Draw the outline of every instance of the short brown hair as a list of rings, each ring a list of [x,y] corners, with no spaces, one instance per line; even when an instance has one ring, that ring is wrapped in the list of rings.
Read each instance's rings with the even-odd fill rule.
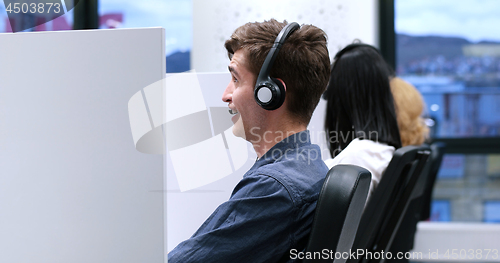
[[[288,111],[300,120],[308,124],[322,94],[325,90],[328,82],[330,71],[330,61],[327,46],[327,38],[324,31],[312,25],[302,25],[299,29],[292,33],[282,46],[270,73],[271,77],[283,79],[287,87],[286,98]],[[238,50],[243,49],[249,59],[249,70],[257,76],[264,61],[278,34],[287,22],[280,22],[273,19],[268,21],[249,23],[239,27],[225,43],[229,58]]]
[[[394,99],[398,124],[402,143],[402,146],[415,145],[420,145],[429,137],[429,129],[426,125],[422,116],[425,104],[421,95],[417,89],[411,84],[398,77],[394,77],[390,82],[391,89]]]

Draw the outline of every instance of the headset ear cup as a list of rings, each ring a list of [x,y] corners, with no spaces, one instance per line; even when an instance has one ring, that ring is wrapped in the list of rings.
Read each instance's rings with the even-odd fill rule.
[[[273,85],[277,88],[276,93],[276,98],[273,98],[276,102],[275,106],[272,108],[277,109],[284,103],[284,101],[286,96],[286,92],[285,87],[282,81],[278,79],[274,78],[271,78],[275,85]]]
[[[257,103],[259,105],[264,109],[269,110],[276,110],[283,105],[285,98],[285,85],[280,79],[270,78],[270,72],[279,50],[286,40],[294,31],[299,29],[300,25],[295,22],[289,24],[285,25],[276,38],[273,45],[269,51],[262,65],[259,73],[257,77],[256,84],[254,88],[254,96]]]

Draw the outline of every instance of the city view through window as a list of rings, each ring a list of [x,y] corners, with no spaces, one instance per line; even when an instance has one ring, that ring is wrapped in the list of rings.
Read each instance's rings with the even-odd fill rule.
[[[454,1],[409,1],[395,0],[396,59],[396,74],[416,86],[422,94],[426,103],[426,118],[433,138],[495,138],[500,136],[500,32],[497,27],[500,23],[500,1],[490,0],[465,0],[458,4]],[[491,154],[473,155],[450,154],[445,155],[435,188],[431,220],[438,221],[500,222],[500,155]]]

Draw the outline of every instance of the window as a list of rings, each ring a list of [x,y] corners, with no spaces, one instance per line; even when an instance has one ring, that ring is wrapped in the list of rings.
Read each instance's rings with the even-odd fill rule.
[[[122,28],[145,27],[161,27],[165,28],[166,42],[166,60],[167,72],[181,72],[190,70],[190,51],[192,47],[192,0],[171,0],[167,1],[159,0],[138,1],[134,0],[100,0],[99,3],[100,28]]]
[[[426,103],[426,114],[433,141],[444,141],[447,145],[446,153],[434,188],[431,220],[440,221],[485,222],[499,222],[500,206],[500,172],[499,164],[500,124],[500,37],[497,27],[500,22],[500,1],[490,0],[464,0],[458,4],[452,0],[433,1],[429,0],[419,1],[394,0],[394,23],[393,28],[395,32],[395,67],[397,75],[411,83],[421,92]],[[392,1],[379,1],[384,5]]]
[[[450,221],[451,216],[450,215],[450,202],[447,200],[434,200],[432,201],[431,210],[430,221],[437,221],[446,222]]]
[[[486,201],[484,205],[485,209],[484,210],[484,220],[485,222],[489,222],[500,223],[500,200],[496,200],[492,201]]]
[[[500,214],[500,201],[493,202],[489,200],[500,200],[500,155],[496,154],[448,154],[445,155],[434,186],[431,221],[451,221],[474,222],[499,222],[500,218],[496,216]],[[444,200],[446,200],[446,204],[443,204]]]
[[[465,0],[458,5],[453,1],[405,1],[397,0],[395,6],[396,56],[397,74],[417,87],[422,94],[427,104],[427,114],[433,121],[433,136],[437,138],[491,137],[500,136],[500,118],[498,102],[500,98],[500,36],[496,27],[500,21],[500,2],[493,0],[487,1]]]

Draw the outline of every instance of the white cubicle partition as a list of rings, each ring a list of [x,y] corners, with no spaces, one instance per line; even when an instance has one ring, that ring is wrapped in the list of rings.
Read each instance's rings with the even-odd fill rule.
[[[164,32],[162,28],[98,30],[57,32],[0,34],[0,262],[16,263],[67,262],[77,263],[118,262],[164,262],[163,165],[162,156],[145,154],[135,150],[130,127],[127,105],[133,94],[152,83],[163,78],[165,73]]]

